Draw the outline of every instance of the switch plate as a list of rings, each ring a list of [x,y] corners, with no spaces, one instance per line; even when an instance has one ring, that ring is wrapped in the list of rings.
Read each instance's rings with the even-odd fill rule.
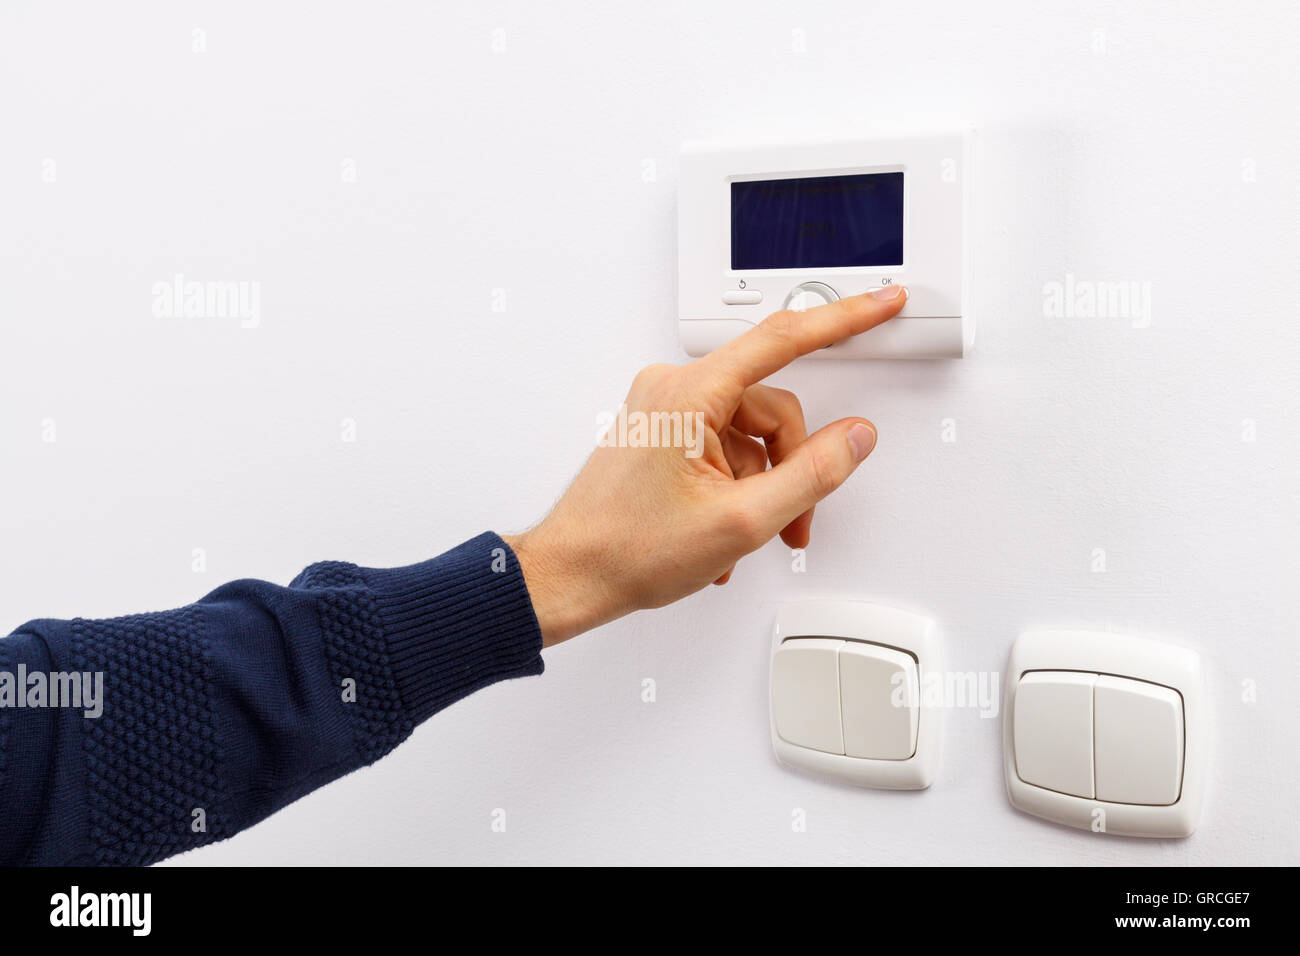
[[[1012,648],[1004,688],[1003,725],[1004,773],[1010,801],[1018,809],[1068,826],[1120,835],[1170,838],[1190,836],[1199,821],[1206,773],[1207,720],[1200,658],[1191,650],[1144,638],[1101,632],[1041,630],[1022,633]],[[1089,749],[1079,746],[1084,734],[1081,709],[1090,702]]]
[[[938,632],[932,621],[915,613],[863,602],[841,601],[807,601],[781,607],[774,626],[770,665],[770,734],[775,755],[781,764],[862,786],[889,789],[924,789],[933,782],[938,760],[940,707],[924,707],[925,676],[938,670]],[[828,721],[832,702],[842,718],[838,742]],[[833,681],[826,655],[834,650],[836,663]]]

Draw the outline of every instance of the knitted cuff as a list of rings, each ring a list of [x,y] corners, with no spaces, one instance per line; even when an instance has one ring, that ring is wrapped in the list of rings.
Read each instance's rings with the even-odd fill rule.
[[[374,594],[382,622],[392,674],[413,725],[475,691],[500,680],[543,673],[542,635],[518,562],[511,548],[494,532],[486,532],[437,557],[414,565],[391,569],[361,569],[364,580]]]

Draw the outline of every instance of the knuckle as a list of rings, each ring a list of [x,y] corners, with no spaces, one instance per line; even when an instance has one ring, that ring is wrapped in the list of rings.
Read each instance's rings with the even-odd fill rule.
[[[789,309],[783,309],[771,314],[764,322],[763,325],[768,335],[779,342],[786,341],[793,344],[797,336],[799,327],[802,320],[800,313]]]
[[[633,380],[633,386],[643,388],[652,386],[660,382],[677,369],[675,366],[664,363],[656,363],[643,367],[635,376]]]
[[[726,514],[727,527],[731,535],[747,550],[752,550],[760,546],[766,539],[764,524],[760,516],[754,509],[740,505],[732,507]]]
[[[800,313],[792,310],[784,309],[770,315],[760,326],[767,343],[768,348],[783,365],[793,361],[800,353],[799,344],[801,327],[803,320]]]
[[[819,500],[825,497],[835,490],[839,483],[835,466],[831,456],[823,452],[816,452],[810,457],[809,472],[811,489]]]
[[[840,299],[833,303],[836,307],[835,316],[836,325],[842,327],[845,336],[849,335],[864,325],[865,316],[859,304],[851,299]]]
[[[794,417],[803,418],[803,410],[801,402],[795,393],[785,389],[775,388],[773,394],[774,399],[780,411],[787,417]]]

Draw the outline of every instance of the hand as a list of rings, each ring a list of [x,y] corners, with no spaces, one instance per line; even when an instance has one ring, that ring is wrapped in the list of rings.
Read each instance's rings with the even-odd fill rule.
[[[625,403],[628,428],[613,427],[607,443],[597,448],[551,513],[529,532],[504,538],[518,556],[547,647],[636,610],[664,606],[711,583],[726,584],[738,560],[778,534],[790,548],[808,545],[814,505],[842,484],[876,445],[877,432],[866,418],[843,418],[808,436],[800,403],[793,393],[758,383],[798,357],[872,328],[894,316],[907,301],[904,287],[889,287],[800,312],[781,311],[706,356],[682,366],[652,365],[636,375]],[[636,421],[670,425],[637,431]]]

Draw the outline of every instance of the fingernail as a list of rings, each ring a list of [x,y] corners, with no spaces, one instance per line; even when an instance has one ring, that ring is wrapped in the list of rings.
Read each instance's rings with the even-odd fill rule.
[[[873,449],[877,439],[877,433],[873,427],[864,423],[855,423],[848,432],[848,440],[854,456],[855,463],[861,462]]]
[[[898,285],[888,285],[872,290],[870,294],[877,299],[886,300],[894,299],[901,294],[906,294],[905,287]]]

